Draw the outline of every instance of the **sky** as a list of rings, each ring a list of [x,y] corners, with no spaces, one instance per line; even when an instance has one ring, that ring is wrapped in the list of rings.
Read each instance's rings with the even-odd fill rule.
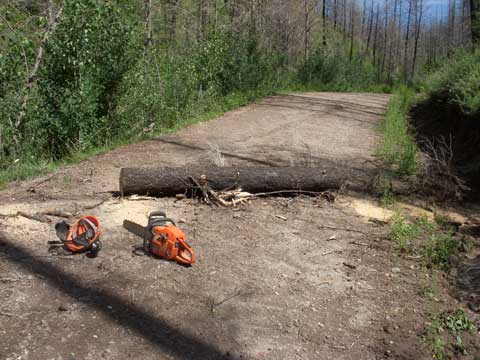
[[[447,16],[448,12],[449,2],[451,0],[424,0],[425,7],[425,11],[427,22],[429,18],[431,20],[437,18],[443,18]],[[384,0],[374,0],[381,4],[385,4]],[[460,4],[460,0],[457,0],[457,5]],[[394,2],[394,0],[387,0],[389,1]]]
[[[426,0],[427,10],[429,15],[433,17],[440,16],[438,17],[443,17],[447,15],[449,1],[447,0]]]

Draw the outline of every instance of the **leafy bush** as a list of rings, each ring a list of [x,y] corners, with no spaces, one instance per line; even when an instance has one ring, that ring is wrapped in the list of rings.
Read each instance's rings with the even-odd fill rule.
[[[437,71],[432,74],[426,81],[426,89],[430,97],[443,99],[449,103],[458,105],[466,115],[480,114],[480,49],[472,53],[462,52],[446,63]]]
[[[278,73],[282,68],[278,66],[279,58],[260,51],[255,41],[247,36],[238,34],[218,33],[189,49],[169,54],[154,50],[148,54],[127,72],[119,87],[115,110],[111,119],[116,125],[111,136],[116,138],[120,137],[129,138],[143,136],[144,129],[160,131],[171,128],[183,118],[197,115],[207,111],[228,100],[231,94],[250,94],[256,92],[266,92],[277,86],[277,79],[281,77]]]
[[[0,43],[0,72],[0,170],[10,173],[30,174],[35,164],[63,159],[126,139],[133,139],[174,127],[183,119],[211,111],[240,105],[276,87],[284,72],[281,55],[260,48],[253,36],[241,33],[213,32],[201,41],[190,43],[185,47],[168,49],[153,47],[145,49],[141,3],[119,1],[65,0],[61,22],[48,39],[37,80],[32,88],[26,88],[25,83],[28,73],[24,61],[25,56],[34,58],[46,19],[30,39],[23,38],[22,42],[7,31],[10,37]],[[28,18],[32,15],[12,7],[10,18]]]
[[[29,88],[25,87],[26,71],[22,70],[24,54],[23,49],[27,47],[33,54],[38,44],[25,38],[23,48],[17,47],[18,39],[7,46],[7,50],[0,60],[0,76],[2,84],[0,91],[0,150],[2,154],[0,167],[6,168],[16,158],[22,163],[43,159],[60,159],[73,153],[104,144],[106,131],[111,125],[108,121],[117,87],[124,74],[134,62],[141,47],[137,46],[138,31],[133,8],[120,1],[99,2],[92,0],[68,0],[63,2],[64,6],[62,18],[57,28],[48,41],[36,83]],[[15,77],[8,77],[12,70],[17,72]],[[38,41],[40,36],[31,36]]]
[[[138,36],[135,17],[131,15],[135,11],[132,7],[118,1],[107,2],[70,0],[66,4],[64,17],[48,45],[38,87],[50,116],[45,117],[41,125],[50,140],[43,152],[55,158],[60,158],[74,151],[87,149],[93,146],[101,146],[112,125],[107,118],[112,109],[117,88],[124,75],[136,60],[141,48]]]
[[[356,55],[350,60],[343,48],[332,48],[326,49],[322,47],[317,47],[309,57],[307,61],[299,69],[298,76],[301,83],[322,89],[342,91],[360,90],[364,91],[373,87],[378,86],[377,72],[374,66],[367,60],[360,56]]]

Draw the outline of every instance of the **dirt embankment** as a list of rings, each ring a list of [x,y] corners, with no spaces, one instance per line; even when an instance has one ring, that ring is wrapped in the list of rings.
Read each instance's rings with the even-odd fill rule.
[[[452,167],[458,175],[466,181],[467,186],[472,190],[466,194],[468,199],[478,201],[480,198],[480,114],[474,114],[467,116],[458,105],[448,104],[444,98],[439,97],[426,100],[416,105],[411,112],[411,116],[416,133],[418,143],[423,150],[432,153],[431,144],[436,148],[436,156],[444,157],[445,163],[450,163]]]

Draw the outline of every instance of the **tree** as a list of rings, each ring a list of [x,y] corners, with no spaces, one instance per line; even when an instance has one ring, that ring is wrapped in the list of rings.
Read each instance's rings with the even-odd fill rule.
[[[152,16],[151,11],[152,13],[152,0],[144,0],[144,14],[146,33],[145,46],[148,48],[152,46],[153,40]]]
[[[416,17],[415,36],[414,51],[413,58],[412,71],[411,75],[413,76],[415,75],[416,61],[417,63],[418,44],[422,25],[423,9],[423,0],[415,0]]]
[[[480,42],[480,0],[470,0],[470,6],[471,28],[471,36],[474,47],[479,46]]]

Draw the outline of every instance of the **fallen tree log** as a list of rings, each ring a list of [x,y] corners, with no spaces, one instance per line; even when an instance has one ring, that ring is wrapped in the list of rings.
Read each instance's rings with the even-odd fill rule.
[[[371,169],[367,170],[337,166],[328,166],[315,168],[295,167],[249,167],[245,166],[227,167],[194,167],[122,168],[120,175],[120,192],[124,195],[172,196],[197,187],[193,179],[207,179],[209,188],[218,191],[238,187],[249,193],[269,192],[283,190],[297,190],[317,192],[345,187],[355,191],[367,191],[371,189],[373,178]]]

